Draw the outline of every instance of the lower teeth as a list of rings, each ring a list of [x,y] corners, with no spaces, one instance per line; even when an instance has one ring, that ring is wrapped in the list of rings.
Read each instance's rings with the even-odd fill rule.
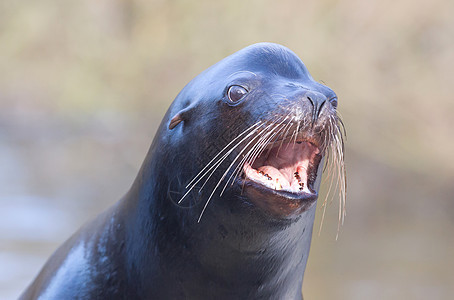
[[[282,185],[278,182],[278,179],[276,179],[275,188],[277,190],[281,190],[282,189]]]

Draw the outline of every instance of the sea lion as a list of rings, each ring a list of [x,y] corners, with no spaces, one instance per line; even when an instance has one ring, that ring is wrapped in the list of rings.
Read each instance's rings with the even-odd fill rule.
[[[127,194],[111,208],[83,227],[54,253],[20,299],[302,299],[301,287],[310,246],[317,197],[326,154],[339,152],[341,145],[341,123],[336,113],[337,96],[330,88],[313,80],[302,61],[290,50],[277,44],[261,43],[250,46],[231,55],[207,69],[186,85],[176,98],[163,119],[136,179]]]

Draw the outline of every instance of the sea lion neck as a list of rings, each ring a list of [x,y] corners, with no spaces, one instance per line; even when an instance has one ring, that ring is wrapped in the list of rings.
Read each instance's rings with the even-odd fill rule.
[[[161,190],[150,186],[150,190],[144,189],[143,178],[153,179],[154,176],[160,176],[163,183],[163,175],[153,171],[153,158],[145,162],[137,178],[139,183],[135,184],[123,201],[134,215],[128,217],[127,232],[132,233],[131,240],[141,240],[142,243],[126,244],[128,266],[140,266],[140,269],[131,269],[132,278],[138,282],[145,295],[157,290],[157,286],[168,286],[169,288],[160,288],[162,298],[181,297],[191,299],[202,299],[209,298],[213,295],[221,299],[231,299],[246,296],[250,299],[281,297],[285,295],[284,299],[300,299],[302,282],[309,252],[315,209],[315,205],[294,219],[288,220],[279,220],[250,205],[241,195],[240,191],[232,190],[214,199],[199,222],[192,210],[176,206]],[[152,148],[149,153],[155,153]]]

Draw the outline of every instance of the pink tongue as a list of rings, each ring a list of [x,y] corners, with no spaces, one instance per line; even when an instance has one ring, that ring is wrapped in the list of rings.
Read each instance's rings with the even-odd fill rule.
[[[291,187],[289,182],[282,174],[279,170],[271,166],[263,166],[258,169],[258,170],[264,173],[266,177],[270,177],[273,183],[274,184],[278,185],[280,184],[282,188],[287,188]]]
[[[297,190],[307,189],[307,176],[308,160],[303,161],[299,163],[301,164],[295,170],[292,165],[292,167],[282,169],[281,171],[276,168],[271,166],[263,166],[258,169],[259,172],[263,172],[264,175],[270,179],[272,183],[278,185],[280,184],[283,189]],[[282,170],[285,174],[281,173]]]

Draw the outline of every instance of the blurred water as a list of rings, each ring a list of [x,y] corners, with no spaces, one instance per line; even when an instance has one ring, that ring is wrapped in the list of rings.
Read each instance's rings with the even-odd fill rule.
[[[117,143],[130,143],[132,139],[124,138],[124,132],[117,127],[122,118],[105,118],[105,114],[100,114],[82,126],[50,116],[43,117],[37,114],[25,119],[23,113],[13,112],[11,116],[1,117],[2,123],[0,130],[0,180],[2,184],[0,190],[0,299],[15,299],[38,273],[44,263],[55,249],[85,222],[93,218],[105,208],[119,199],[129,186],[141,161],[139,157],[131,163],[129,155],[131,150],[139,152],[138,147],[142,146],[140,155],[144,155],[152,136],[143,137],[144,142],[137,142],[132,146],[121,147],[122,154],[117,154]],[[156,122],[151,122],[150,129],[155,130]],[[86,133],[87,124],[93,131]],[[109,165],[116,171],[112,174]],[[83,155],[84,151],[90,155]]]
[[[0,244],[2,245],[0,255],[0,287],[2,299],[12,299],[17,298],[18,294],[22,290],[29,284],[32,277],[36,275],[38,270],[42,267],[45,258],[56,246],[60,242],[59,237],[68,236],[79,225],[75,215],[64,209],[60,208],[56,208],[52,201],[28,195],[4,198],[0,198],[0,202],[2,205],[2,217],[0,220]]]

